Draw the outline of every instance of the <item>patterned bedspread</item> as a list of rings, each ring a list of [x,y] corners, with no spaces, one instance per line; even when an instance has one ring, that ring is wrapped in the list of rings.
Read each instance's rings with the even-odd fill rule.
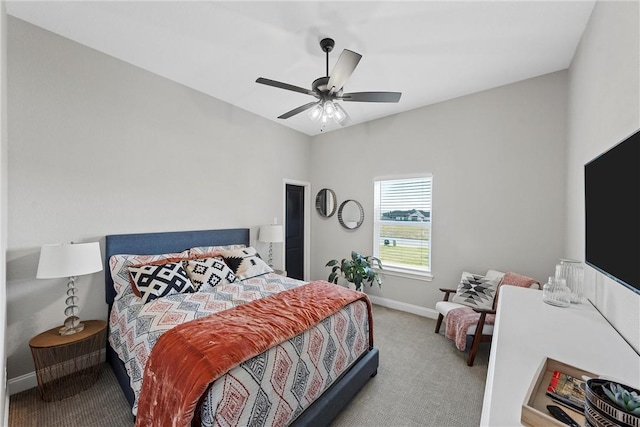
[[[367,350],[369,329],[366,304],[361,301],[349,305],[306,332],[259,355],[234,368],[214,383],[206,395],[200,413],[202,425],[286,425],[308,406]],[[154,345],[162,333],[181,323],[298,286],[306,283],[271,273],[260,277],[215,287],[213,291],[170,295],[145,304],[130,292],[115,302],[110,317],[110,343],[125,364],[135,396],[133,411],[135,416],[145,364]]]

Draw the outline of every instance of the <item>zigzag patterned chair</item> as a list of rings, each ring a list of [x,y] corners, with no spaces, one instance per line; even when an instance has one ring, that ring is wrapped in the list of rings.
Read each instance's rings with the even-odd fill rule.
[[[540,289],[540,283],[535,279],[510,272],[506,273],[490,269],[485,276],[464,272],[457,289],[451,289],[439,288],[444,294],[443,300],[438,302],[435,307],[439,314],[434,332],[438,334],[444,319],[445,323],[445,335],[450,339],[454,340],[458,349],[464,351],[466,347],[466,340],[468,335],[474,336],[467,360],[467,366],[472,366],[478,349],[481,342],[490,342],[492,338],[498,297],[500,287],[504,285],[510,285]],[[453,298],[449,299],[453,293]]]

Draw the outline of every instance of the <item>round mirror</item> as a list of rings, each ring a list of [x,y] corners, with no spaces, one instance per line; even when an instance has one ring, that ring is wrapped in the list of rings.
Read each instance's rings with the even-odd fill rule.
[[[363,222],[364,218],[364,213],[362,205],[358,201],[349,199],[343,202],[340,206],[338,212],[338,219],[340,223],[344,228],[352,230],[359,228]]]
[[[327,218],[332,216],[335,212],[337,207],[336,196],[333,190],[325,188],[319,191],[316,197],[316,209],[321,216]]]

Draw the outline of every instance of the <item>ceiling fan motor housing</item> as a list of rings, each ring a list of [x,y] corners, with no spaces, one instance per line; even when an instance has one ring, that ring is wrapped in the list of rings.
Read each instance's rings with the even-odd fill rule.
[[[320,94],[324,94],[324,93],[329,91],[329,88],[326,86],[329,82],[329,77],[320,77],[319,79],[315,79],[311,85],[311,90]]]
[[[335,41],[333,39],[329,38],[325,38],[320,41],[320,45],[323,51],[324,52],[328,53],[332,51],[335,45]]]

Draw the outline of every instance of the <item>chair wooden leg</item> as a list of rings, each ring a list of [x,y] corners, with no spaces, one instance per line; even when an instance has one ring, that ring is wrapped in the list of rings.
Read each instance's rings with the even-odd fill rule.
[[[443,319],[444,316],[441,314],[439,314],[435,328],[435,333],[439,333],[440,329]]]
[[[473,365],[475,358],[479,345],[482,340],[482,334],[484,326],[486,314],[482,312],[479,318],[471,348],[469,354],[467,362],[468,367]]]

